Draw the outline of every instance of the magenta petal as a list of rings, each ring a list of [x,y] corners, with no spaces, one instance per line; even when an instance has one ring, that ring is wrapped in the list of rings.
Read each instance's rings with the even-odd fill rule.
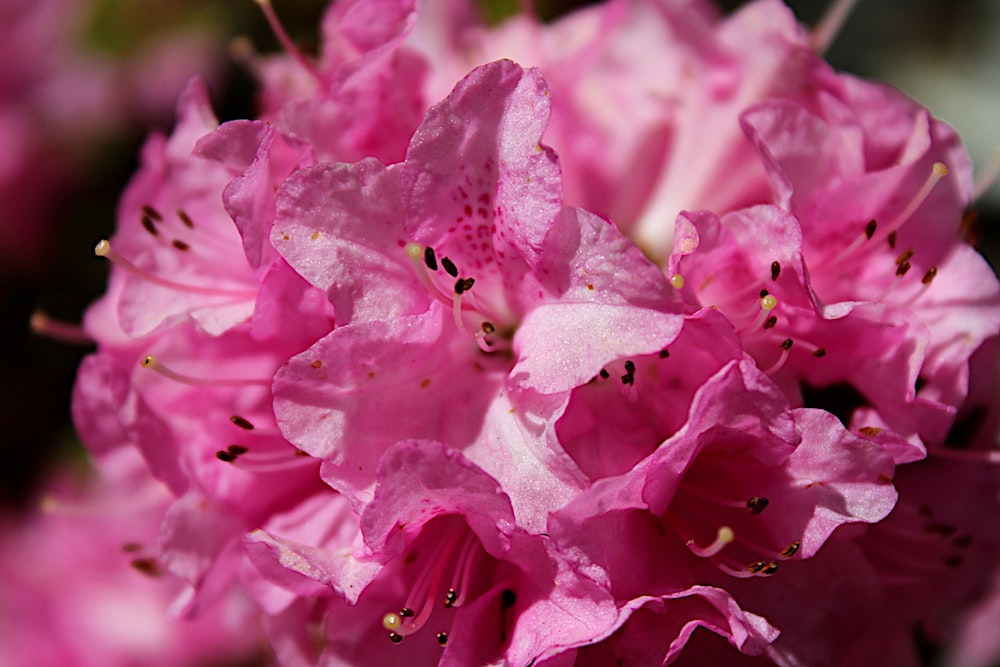
[[[510,61],[498,61],[476,69],[460,82],[446,100],[431,108],[412,141],[407,154],[403,185],[407,206],[407,226],[420,242],[435,246],[456,223],[465,221],[487,226],[493,238],[493,246],[499,251],[516,253],[532,263],[537,262],[547,233],[562,207],[562,196],[559,169],[554,155],[539,144],[549,116],[548,91],[537,70],[526,70]],[[473,265],[479,252],[470,248],[455,262]]]
[[[430,297],[415,279],[412,267],[403,249],[407,240],[402,227],[403,216],[397,169],[387,169],[372,158],[355,165],[322,164],[296,173],[285,182],[278,196],[276,221],[270,240],[286,260],[311,283],[326,293],[333,304],[338,325],[354,321],[384,320],[423,311]]]
[[[603,365],[627,355],[641,355],[655,353],[669,345],[679,333],[683,322],[683,316],[630,306],[593,303],[585,304],[554,304],[537,307],[526,316],[514,340],[518,361],[511,373],[511,379],[515,386],[548,394],[562,392],[583,384],[598,374]]]
[[[457,448],[471,444],[482,426],[482,415],[501,385],[503,360],[486,357],[455,329],[448,314],[435,301],[430,310],[419,315],[400,317],[387,322],[374,321],[340,327],[314,345],[311,349],[291,359],[276,375],[274,385],[274,406],[280,428],[287,439],[301,449],[325,461],[322,471],[324,478],[340,491],[366,498],[375,479],[375,467],[382,453],[397,440],[416,437],[444,439]]]

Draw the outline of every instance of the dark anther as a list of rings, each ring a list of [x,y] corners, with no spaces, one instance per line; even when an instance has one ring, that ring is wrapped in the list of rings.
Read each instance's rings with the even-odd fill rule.
[[[799,549],[801,545],[799,541],[794,541],[785,548],[781,553],[785,558],[790,558],[796,554]]]
[[[605,369],[602,368],[599,373],[601,378],[606,379],[610,377],[610,373]]]
[[[813,356],[819,358],[826,356],[827,352],[824,348],[818,348],[813,352]]]
[[[897,232],[893,231],[888,235],[887,239],[890,249],[895,249],[897,241]]]
[[[780,274],[781,267],[779,261],[773,261],[771,265],[771,275],[772,281],[776,281]]]
[[[453,589],[449,589],[447,593],[446,593],[444,605],[447,608],[452,608],[454,604],[457,600],[457,592]]]
[[[250,422],[244,418],[237,415],[233,415],[230,419],[233,424],[242,429],[247,430],[254,430],[254,425]]]
[[[147,576],[154,577],[158,577],[162,575],[162,571],[158,562],[155,558],[138,558],[130,561],[130,566]]]
[[[441,632],[436,635],[438,644],[442,646],[446,645],[448,641],[448,637],[446,633]]]
[[[402,642],[403,638],[402,636],[393,632],[389,632],[389,640],[395,644],[398,644]]]
[[[782,350],[786,351],[790,350],[794,343],[793,339],[789,338],[782,342],[780,346]]]
[[[658,358],[663,359],[667,358],[671,355],[670,354],[669,350],[665,349],[662,349],[658,354]]]
[[[458,279],[455,284],[455,293],[460,295],[472,288],[475,282],[473,278],[466,278],[462,279]]]
[[[457,278],[459,274],[456,266],[449,258],[445,257],[441,259],[441,264],[445,271],[450,275]]]
[[[765,575],[771,575],[775,573],[778,569],[778,565],[777,561],[771,560],[760,572]]]
[[[404,607],[399,612],[399,616],[406,618],[408,617],[412,617],[416,614],[414,611],[408,608]]]
[[[141,223],[144,228],[148,232],[154,236],[158,236],[159,232],[154,223],[153,219],[147,215],[143,215],[141,218]]]
[[[761,289],[759,293],[759,298],[763,299],[769,295],[769,291],[766,289]]]
[[[495,333],[496,329],[494,325],[491,322],[485,321],[481,324],[482,331],[486,334],[491,334]]]
[[[439,268],[438,267],[436,256],[432,247],[429,246],[425,248],[424,255],[425,264],[430,270],[435,271]]]
[[[769,505],[769,501],[766,497],[754,496],[749,499],[746,504],[751,514],[755,516],[760,514]]]
[[[937,267],[934,266],[930,267],[920,281],[925,285],[930,285],[936,276],[937,274]]]
[[[869,426],[865,426],[858,429],[859,434],[863,435],[867,437],[873,437],[877,436],[881,433],[882,429],[878,427]]]
[[[630,360],[626,360],[624,365],[626,372],[625,374],[621,376],[621,380],[624,385],[634,385],[634,375],[636,368],[634,361]]]
[[[158,222],[162,220],[162,215],[154,208],[148,204],[144,204],[141,208],[143,214],[154,220]]]
[[[973,541],[973,535],[964,535],[957,537],[953,540],[953,544],[958,547],[963,548],[968,547]]]
[[[238,456],[226,450],[218,450],[215,455],[218,459],[225,462],[230,463],[234,462]]]
[[[960,556],[950,556],[945,559],[944,563],[947,567],[954,568],[961,566],[964,563],[964,559]]]
[[[236,444],[232,444],[228,446],[227,450],[231,455],[238,456],[244,454],[248,452],[248,448],[244,446]]]
[[[770,315],[765,321],[763,325],[763,329],[767,330],[773,328],[777,323],[777,317],[774,315]]]
[[[877,223],[875,219],[871,219],[867,224],[865,228],[865,232],[866,238],[870,240],[874,235],[877,228]]]
[[[909,248],[903,252],[896,258],[895,262],[897,266],[902,264],[912,258],[914,254],[914,248]]]
[[[186,212],[182,209],[178,209],[177,213],[178,217],[184,225],[190,229],[194,229],[194,224],[192,220]]]
[[[177,239],[173,239],[171,243],[176,249],[183,251],[188,251],[191,247],[185,242]]]
[[[767,568],[768,563],[764,561],[757,561],[752,563],[747,566],[747,571],[756,574],[762,571],[766,566]]]
[[[897,276],[903,276],[910,270],[911,264],[907,261],[902,262],[897,268],[896,273]]]
[[[516,596],[515,592],[509,589],[503,589],[501,596],[501,605],[503,609],[508,609],[514,606],[516,602]]]
[[[941,535],[945,537],[949,537],[957,532],[957,527],[948,523],[937,521],[933,521],[926,524],[923,529],[925,533]]]

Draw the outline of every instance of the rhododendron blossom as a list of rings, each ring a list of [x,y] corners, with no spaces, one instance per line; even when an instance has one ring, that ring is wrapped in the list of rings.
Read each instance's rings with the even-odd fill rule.
[[[173,135],[149,139],[139,172],[123,194],[117,230],[95,250],[112,263],[108,291],[86,315],[84,329],[98,347],[80,368],[72,407],[78,431],[96,458],[139,453],[145,473],[163,482],[149,560],[183,582],[169,611],[197,622],[234,598],[247,604],[280,665],[478,665],[839,664],[917,664],[917,638],[944,654],[988,656],[997,646],[981,633],[997,606],[979,582],[995,580],[1000,552],[996,389],[1000,283],[959,229],[973,192],[971,164],[955,132],[899,92],[833,72],[819,54],[831,25],[809,34],[778,0],[755,0],[728,17],[701,0],[608,2],[543,23],[525,14],[490,27],[464,2],[335,0],[323,17],[318,58],[294,47],[269,2],[260,3],[286,54],[244,57],[263,82],[260,117],[218,124],[199,82],[188,85]]]

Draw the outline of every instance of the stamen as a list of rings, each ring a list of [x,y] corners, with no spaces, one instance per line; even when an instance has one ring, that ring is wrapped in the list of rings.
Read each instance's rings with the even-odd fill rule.
[[[665,359],[670,357],[670,353],[668,349],[662,349],[658,354],[658,358],[661,359]]]
[[[635,380],[634,376],[636,368],[634,363],[632,360],[628,360],[624,363],[625,367],[626,373],[621,376],[621,382],[625,385],[633,385]]]
[[[175,381],[192,386],[205,386],[210,387],[255,385],[260,386],[270,386],[271,380],[257,379],[201,378],[180,373],[162,364],[152,355],[147,355],[139,362],[142,367],[156,372],[163,376]]]
[[[51,318],[41,311],[37,309],[31,316],[29,325],[32,332],[63,343],[89,345],[95,342],[83,329],[80,325],[59,321]]]
[[[405,250],[410,260],[418,279],[428,292],[435,298],[443,303],[447,304],[452,302],[452,297],[445,294],[432,281],[428,272],[429,265],[426,258],[428,249],[433,255],[433,251],[428,246],[426,249],[416,243],[407,243]],[[459,327],[464,330],[464,325]]]
[[[444,269],[446,273],[455,278],[457,278],[459,274],[458,270],[456,266],[447,256],[441,259],[441,264]]]
[[[195,225],[189,215],[182,209],[177,209],[177,216],[181,220],[182,224],[189,229],[194,229]]]
[[[240,455],[245,454],[249,451],[247,447],[240,445],[233,444],[228,446],[227,450],[220,450],[216,452],[216,456],[219,460],[230,463],[234,462]]]
[[[779,261],[773,261],[771,267],[771,277],[772,281],[776,281],[780,275],[781,267]]]
[[[461,607],[467,599],[467,593],[473,567],[477,559],[478,552],[475,548],[476,544],[476,539],[471,530],[466,538],[455,564],[455,570],[452,581],[445,599],[445,608]]]
[[[447,644],[448,638],[447,634],[445,632],[441,632],[437,634],[436,638],[439,645],[444,646]]]
[[[908,248],[896,258],[895,263],[898,267],[913,257],[914,253],[915,252],[913,248]]]
[[[425,265],[432,271],[437,271],[438,267],[434,251],[432,247],[429,246],[425,248],[424,257]]]
[[[747,508],[750,510],[750,514],[754,516],[759,515],[769,505],[769,501],[766,497],[754,496],[749,499],[746,503]]]
[[[144,214],[141,218],[141,223],[144,229],[149,233],[154,236],[159,236],[159,230],[157,229],[153,220],[150,216]]]
[[[772,560],[770,561],[757,561],[747,566],[747,571],[756,575],[768,576],[775,573],[779,567],[777,561]]]
[[[870,241],[874,236],[878,227],[878,223],[875,219],[871,219],[866,225],[862,234],[857,237],[846,247],[835,256],[826,266],[835,266],[852,254],[863,245],[866,241]]]
[[[809,40],[813,50],[820,54],[825,53],[837,36],[850,14],[857,0],[835,0],[829,7],[819,22],[811,32]]]
[[[462,532],[456,532],[446,544],[431,557],[427,566],[421,572],[405,603],[404,610],[411,610],[418,607],[418,602],[422,600],[419,612],[412,616],[405,616],[392,612],[386,614],[382,621],[383,627],[390,632],[390,639],[395,643],[399,643],[392,635],[399,636],[399,640],[420,630],[429,618],[433,610],[433,600],[436,598],[445,569],[459,541],[463,536]]]
[[[240,428],[246,430],[253,430],[256,426],[244,418],[238,415],[234,415],[230,417],[230,421],[235,425]]]
[[[793,557],[798,551],[801,545],[800,541],[794,541],[780,553],[781,555],[787,558]]]
[[[768,321],[770,312],[778,305],[777,298],[773,295],[767,293],[762,295],[759,301],[759,309],[755,318],[750,322],[738,330],[740,334],[756,330]],[[766,290],[761,291],[766,293]]]
[[[871,240],[875,233],[877,229],[877,222],[875,219],[871,219],[866,225],[864,233],[866,240]]]
[[[897,244],[898,231],[891,231],[887,238],[887,241],[890,249],[895,249]]]
[[[926,198],[939,181],[949,173],[947,166],[939,162],[935,162],[932,168],[932,172],[920,189],[906,207],[901,211],[888,224],[884,226],[880,233],[887,235],[892,232],[898,230],[923,203]]]
[[[293,42],[278,19],[269,0],[256,0],[277,39],[288,54],[295,60],[311,75],[319,82],[321,78],[314,64],[310,61],[304,55]]]
[[[95,247],[94,251],[97,256],[105,258],[129,273],[145,281],[170,289],[196,294],[202,294],[216,296],[230,296],[242,299],[255,299],[257,295],[256,291],[248,290],[236,290],[211,287],[204,287],[180,283],[154,275],[140,268],[113,249],[108,240],[102,240]]]
[[[154,221],[159,222],[163,220],[162,216],[159,211],[154,208],[148,204],[143,204],[141,208],[142,214],[147,217]]]
[[[772,366],[762,372],[768,375],[772,375],[779,371],[785,364],[788,358],[790,349],[792,348],[794,341],[790,338],[783,340],[780,346],[781,348],[781,354],[779,358]]]

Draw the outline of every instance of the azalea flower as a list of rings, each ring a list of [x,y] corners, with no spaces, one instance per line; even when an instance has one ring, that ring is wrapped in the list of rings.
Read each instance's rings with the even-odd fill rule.
[[[401,439],[435,437],[462,450],[503,484],[523,525],[541,527],[547,510],[560,506],[572,491],[558,455],[547,451],[514,412],[540,412],[530,393],[558,381],[566,391],[595,377],[603,364],[627,352],[647,353],[664,348],[678,332],[682,317],[671,312],[673,291],[666,279],[606,222],[584,212],[560,208],[557,164],[552,154],[537,143],[547,116],[548,94],[536,72],[502,61],[474,70],[445,101],[431,110],[413,140],[404,162],[386,167],[371,159],[352,165],[319,165],[290,177],[280,194],[272,241],[288,262],[328,295],[337,315],[337,328],[306,352],[292,359],[275,378],[275,410],[285,437],[306,452],[324,459],[323,478],[362,507],[369,501],[377,462],[387,447]],[[588,342],[586,330],[613,324],[622,335]],[[614,247],[631,266],[613,273],[603,252]],[[312,259],[317,252],[337,260],[318,264]],[[389,410],[395,411],[392,421],[378,419]],[[413,392],[421,397],[419,404],[407,404]],[[553,342],[567,345],[562,353],[553,351]],[[551,337],[555,318],[563,331]]]
[[[698,663],[845,664],[875,655],[887,662],[914,659],[914,629],[943,646],[977,594],[975,582],[993,574],[1000,535],[976,515],[997,502],[995,372],[1000,292],[993,272],[957,232],[972,194],[971,167],[955,132],[899,93],[834,73],[818,54],[828,25],[809,35],[779,1],[759,0],[727,18],[702,1],[609,3],[569,14],[549,26],[525,15],[489,28],[463,3],[339,0],[323,14],[320,55],[309,57],[292,45],[269,3],[260,5],[287,53],[246,59],[264,81],[260,118],[218,124],[197,81],[182,96],[176,130],[148,141],[139,172],[123,195],[117,231],[96,250],[113,264],[109,288],[84,321],[98,348],[82,365],[73,401],[78,430],[97,457],[135,451],[170,493],[151,522],[160,533],[155,560],[186,584],[173,604],[174,613],[202,618],[231,596],[249,597],[280,664],[572,665]],[[817,590],[835,603],[816,605]]]
[[[252,603],[241,591],[233,590],[206,609],[197,621],[176,618],[169,611],[186,584],[167,569],[157,553],[158,525],[172,498],[165,486],[152,479],[135,449],[123,447],[101,457],[96,471],[62,470],[48,482],[40,505],[29,518],[4,517],[0,545],[0,571],[6,590],[0,605],[0,632],[4,638],[0,656],[5,664],[48,666],[181,665],[196,667],[222,660],[258,661],[265,665],[267,652]]]

